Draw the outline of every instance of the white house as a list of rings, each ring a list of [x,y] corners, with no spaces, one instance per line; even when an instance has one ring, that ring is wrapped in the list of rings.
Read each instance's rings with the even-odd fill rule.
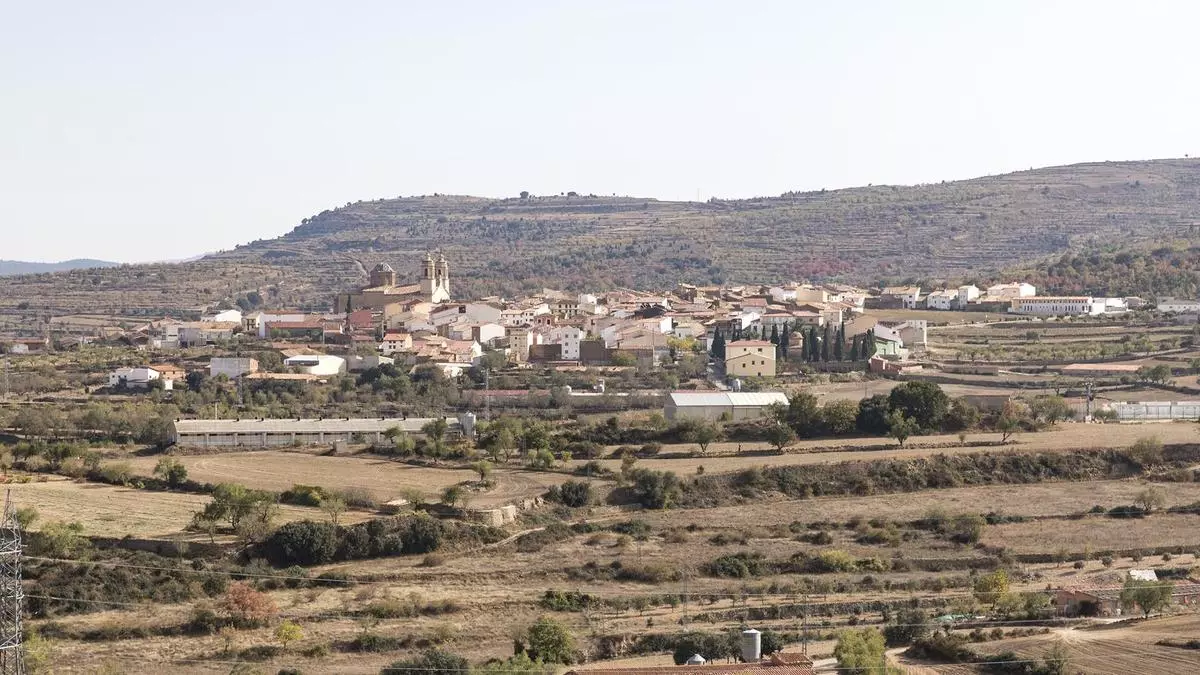
[[[290,322],[301,322],[308,318],[307,314],[292,312],[267,312],[259,311],[244,316],[241,322],[244,331],[255,334],[260,338],[267,338],[267,323]]]
[[[1191,314],[1196,313],[1200,313],[1200,300],[1179,299],[1170,297],[1166,297],[1159,300],[1157,304],[1158,311],[1166,313]]]
[[[994,300],[1002,300],[1020,298],[1032,297],[1036,296],[1036,289],[1033,285],[1022,282],[1015,282],[1013,283],[1006,283],[989,286],[987,290],[987,296]]]
[[[939,310],[950,310],[954,308],[959,296],[957,291],[952,291],[943,289],[931,292],[926,296],[926,305],[928,309]]]
[[[173,380],[161,378],[161,373],[153,368],[145,367],[123,367],[117,369],[109,374],[108,383],[110,387],[123,387],[131,389],[148,389],[153,381],[161,380],[164,390],[173,390]]]
[[[296,369],[303,373],[312,375],[323,376],[337,375],[346,372],[347,366],[345,359],[331,355],[319,354],[315,355],[300,355],[287,358],[284,362],[285,366]]]
[[[973,284],[959,286],[957,290],[957,299],[959,308],[965,308],[971,302],[979,298],[981,293],[979,288]]]
[[[567,361],[578,361],[580,357],[580,342],[586,337],[586,333],[579,326],[565,325],[552,327],[549,336],[550,344],[561,344],[561,359]]]
[[[256,359],[244,357],[212,357],[209,366],[210,376],[215,377],[219,375],[224,375],[231,379],[257,372],[260,366]]]
[[[383,341],[380,345],[379,350],[384,355],[392,355],[403,352],[411,352],[413,349],[413,343],[411,334],[398,332],[388,332],[383,336]]]
[[[243,315],[241,311],[236,309],[229,309],[201,316],[201,321],[206,322],[233,323],[241,324],[243,321]]]

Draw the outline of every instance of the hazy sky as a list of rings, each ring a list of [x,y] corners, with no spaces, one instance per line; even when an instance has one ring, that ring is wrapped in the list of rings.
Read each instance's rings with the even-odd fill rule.
[[[0,1],[0,202],[4,210],[0,258],[50,260],[85,256],[127,261],[180,258],[284,233],[307,216],[351,200],[441,192],[490,196],[577,191],[684,199],[770,195],[794,189],[940,181],[1080,161],[1173,157],[1200,153],[1200,57],[1196,40],[1200,3],[1004,1],[894,2],[706,1],[476,2],[224,2]]]

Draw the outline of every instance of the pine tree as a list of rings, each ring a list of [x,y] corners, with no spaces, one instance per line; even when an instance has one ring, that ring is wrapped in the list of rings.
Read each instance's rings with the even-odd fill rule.
[[[719,360],[724,360],[725,356],[725,341],[724,337],[718,328],[715,332],[710,352],[712,357]]]
[[[832,337],[831,328],[829,324],[824,325],[821,354],[821,360],[829,363],[831,355],[831,347]]]

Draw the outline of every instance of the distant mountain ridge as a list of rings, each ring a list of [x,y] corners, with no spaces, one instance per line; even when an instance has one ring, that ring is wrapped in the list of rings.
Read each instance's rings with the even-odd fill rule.
[[[92,259],[73,259],[57,262],[35,262],[8,260],[0,260],[0,276],[4,276],[58,272],[79,269],[107,268],[118,266],[122,263]]]

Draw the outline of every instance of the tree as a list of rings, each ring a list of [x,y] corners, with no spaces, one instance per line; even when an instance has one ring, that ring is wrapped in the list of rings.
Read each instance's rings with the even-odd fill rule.
[[[795,432],[790,427],[785,424],[776,423],[769,426],[765,434],[767,442],[781,452],[796,441],[797,437]]]
[[[784,329],[781,335],[778,349],[780,360],[785,361],[787,360],[790,348],[792,329],[790,323],[784,325]]]
[[[557,669],[552,665],[541,663],[530,658],[525,652],[521,652],[504,661],[491,661],[470,671],[475,675],[552,675]]]
[[[330,523],[307,521],[294,521],[283,525],[274,531],[261,545],[259,549],[265,558],[274,565],[281,567],[293,565],[316,565],[332,562],[338,549],[338,537],[336,527]]]
[[[863,675],[887,675],[895,671],[887,665],[884,636],[875,629],[860,630],[847,630],[840,633],[833,653],[839,669]]]
[[[916,608],[903,609],[894,615],[894,620],[887,625],[883,630],[886,645],[890,647],[905,646],[928,636],[932,630],[932,625],[926,613]]]
[[[978,425],[980,418],[979,409],[965,399],[960,397],[952,400],[943,422],[943,428],[948,431],[964,431],[972,429]]]
[[[1144,469],[1162,462],[1164,457],[1163,452],[1163,445],[1157,436],[1146,436],[1138,439],[1129,449],[1126,454],[1129,458]]]
[[[884,394],[876,394],[860,400],[858,407],[858,414],[856,420],[856,426],[858,430],[864,433],[880,435],[887,434],[889,430],[888,416],[891,410],[889,397]]]
[[[1008,593],[1010,584],[1007,572],[1001,569],[989,574],[980,576],[976,581],[973,588],[973,594],[981,603],[988,604],[994,607],[1001,597]]]
[[[826,430],[833,435],[840,435],[847,434],[855,430],[859,409],[859,403],[851,400],[837,400],[826,404],[821,411]]]
[[[304,636],[301,626],[297,623],[290,620],[285,620],[277,626],[274,634],[277,641],[279,641],[283,649],[286,650],[289,643],[302,639]]]
[[[329,516],[331,524],[337,528],[340,516],[347,508],[346,502],[341,498],[337,496],[328,496],[321,500],[320,506],[321,510]]]
[[[720,439],[722,435],[722,428],[716,423],[705,420],[701,420],[692,422],[686,426],[681,435],[682,439],[687,442],[696,443],[699,447],[701,454],[706,453],[708,448],[711,443]]]
[[[545,663],[564,664],[573,663],[575,647],[574,637],[565,626],[549,617],[541,617],[529,627],[526,636],[527,652],[531,659]]]
[[[833,336],[830,324],[827,323],[824,327],[823,336],[821,342],[821,359],[823,362],[827,362],[831,361]]]
[[[726,352],[725,348],[726,342],[724,337],[720,330],[715,330],[713,340],[710,347],[710,354],[714,360],[724,360]]]
[[[470,669],[468,661],[464,658],[455,654],[436,649],[430,649],[425,651],[417,658],[392,662],[389,666],[381,670],[381,675],[391,675],[409,673],[421,673],[425,675],[469,675]]]
[[[1153,612],[1163,610],[1170,602],[1174,586],[1173,583],[1159,580],[1141,580],[1130,577],[1126,580],[1120,595],[1120,601],[1123,608],[1129,609],[1138,608],[1146,619]]]
[[[833,347],[833,359],[840,362],[844,360],[845,335],[845,328],[843,323],[838,328],[835,341]]]
[[[31,545],[36,554],[53,558],[75,558],[83,551],[91,547],[91,542],[83,534],[84,528],[80,522],[70,522],[52,521],[47,523],[32,537]]]
[[[1029,404],[1031,412],[1035,419],[1052,426],[1062,420],[1069,419],[1074,416],[1074,410],[1063,396],[1055,395],[1035,397]]]
[[[919,427],[916,421],[908,417],[901,410],[894,410],[888,414],[888,434],[897,440],[900,447],[903,448],[905,441],[912,435],[919,431]]]
[[[817,331],[815,326],[809,326],[805,341],[805,345],[807,353],[807,361],[812,362],[817,362],[820,358],[821,351]]]
[[[896,386],[889,394],[890,409],[902,411],[905,416],[913,419],[922,431],[933,431],[939,429],[949,407],[949,398],[936,383],[921,381],[908,381]]]
[[[261,520],[268,520],[271,514],[269,507],[274,504],[274,497],[269,493],[249,489],[242,485],[234,483],[223,483],[217,485],[212,494],[212,501],[200,512],[194,515],[193,522],[197,524],[202,520],[227,521],[232,529],[237,529],[244,518],[254,516]]]
[[[1137,494],[1133,503],[1147,513],[1164,507],[1166,503],[1166,498],[1165,494],[1160,488],[1153,486]]]
[[[166,482],[169,487],[177,487],[186,482],[188,474],[187,469],[180,460],[174,457],[163,457],[157,462],[153,472],[154,476]]]
[[[422,431],[426,437],[426,450],[435,463],[445,454],[445,438],[448,428],[448,424],[445,418],[439,417],[428,422],[422,426]]]
[[[548,492],[549,498],[569,507],[578,508],[589,505],[594,499],[594,493],[590,482],[569,480],[562,484],[551,488]]]
[[[527,200],[530,196],[530,195],[529,191],[523,190],[519,193],[520,199],[525,200]]]
[[[31,506],[16,508],[14,514],[14,518],[22,531],[27,531],[39,516],[38,510]]]
[[[782,419],[795,431],[798,436],[807,438],[819,435],[823,427],[823,419],[816,395],[801,391],[793,394],[789,399],[787,407],[776,411],[775,414],[782,415]]]
[[[466,497],[466,493],[462,486],[458,485],[449,485],[441,492],[441,503],[447,506],[454,507],[458,506],[464,502]]]
[[[224,610],[238,627],[260,626],[274,617],[278,610],[274,600],[267,594],[256,590],[247,583],[238,581],[230,583],[219,604],[220,608]]]
[[[996,430],[1002,434],[1001,442],[1006,443],[1010,437],[1020,431],[1029,420],[1029,408],[1023,402],[1010,398],[1003,406],[995,424]]]
[[[480,460],[470,464],[470,468],[478,474],[480,483],[486,483],[493,470],[493,465],[489,462],[485,460]]]

